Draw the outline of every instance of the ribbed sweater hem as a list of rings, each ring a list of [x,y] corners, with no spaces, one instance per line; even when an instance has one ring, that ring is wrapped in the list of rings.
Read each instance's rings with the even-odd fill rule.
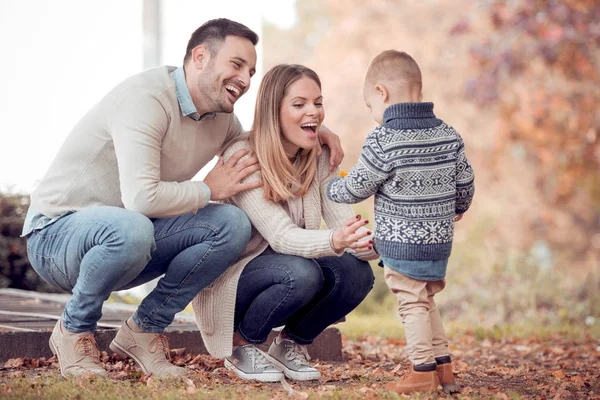
[[[401,243],[394,241],[389,241],[375,238],[375,243],[377,250],[381,257],[391,258],[401,260],[427,261],[448,259],[450,256],[452,248],[452,242],[440,244],[413,244]]]

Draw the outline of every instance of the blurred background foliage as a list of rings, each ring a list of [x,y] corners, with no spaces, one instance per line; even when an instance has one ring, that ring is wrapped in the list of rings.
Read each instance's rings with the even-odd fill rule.
[[[600,333],[600,112],[600,2],[593,0],[524,0],[502,1],[462,0],[460,8],[453,0],[394,1],[390,0],[305,0],[297,2],[297,23],[289,30],[266,24],[262,36],[265,71],[277,63],[302,63],[316,70],[322,79],[326,111],[326,124],[341,137],[347,155],[342,167],[349,170],[358,158],[364,138],[374,125],[362,98],[362,78],[370,59],[381,51],[392,48],[409,52],[421,66],[424,80],[424,101],[434,101],[436,114],[457,129],[465,140],[468,156],[475,169],[477,190],[473,206],[458,225],[445,288],[437,300],[451,334],[467,331],[494,336],[557,332],[579,335]],[[26,196],[4,194],[0,200],[0,286],[42,290],[49,290],[28,267],[25,240],[18,238],[28,203]],[[374,290],[341,327],[350,336],[365,334],[401,335],[394,302],[382,278],[380,267],[373,266],[378,278]],[[355,207],[363,215],[372,215],[372,201],[367,201]]]

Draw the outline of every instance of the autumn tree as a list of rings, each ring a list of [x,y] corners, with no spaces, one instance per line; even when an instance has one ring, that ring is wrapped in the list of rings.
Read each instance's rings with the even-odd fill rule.
[[[562,230],[555,214],[556,210],[566,211],[571,220],[569,225],[584,233],[584,242],[575,244],[574,251],[596,258],[600,246],[598,234],[600,230],[600,115],[598,109],[600,99],[600,2],[593,0],[523,0],[514,2],[493,2],[488,9],[493,31],[472,49],[471,54],[479,75],[468,84],[467,94],[483,108],[494,107],[498,110],[501,123],[495,146],[496,155],[511,151],[521,154],[536,171],[536,186],[545,202],[539,209],[539,215],[531,221],[533,227],[542,233],[553,242],[561,241],[565,244],[572,240],[567,231]],[[461,33],[464,27],[457,24],[456,33]]]

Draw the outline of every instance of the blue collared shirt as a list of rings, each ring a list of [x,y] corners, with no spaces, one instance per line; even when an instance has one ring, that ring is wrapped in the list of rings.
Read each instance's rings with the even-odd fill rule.
[[[57,216],[51,218],[44,215],[38,212],[32,207],[30,206],[27,213],[24,223],[22,232],[21,237],[27,236],[35,230],[40,230],[51,224],[55,222],[59,219],[74,212],[75,211],[69,211]]]
[[[212,112],[201,115],[198,112],[194,104],[185,79],[185,72],[183,67],[178,67],[172,74],[174,80],[177,99],[183,116],[190,117],[196,121],[200,121],[207,117],[216,118],[216,113]]]

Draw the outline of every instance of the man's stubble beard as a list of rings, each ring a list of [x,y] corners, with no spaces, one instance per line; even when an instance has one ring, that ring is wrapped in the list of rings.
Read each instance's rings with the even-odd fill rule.
[[[215,75],[213,62],[209,62],[205,73],[198,76],[197,85],[200,95],[204,97],[206,103],[210,104],[211,112],[224,113],[229,113],[233,112],[233,106],[229,104],[228,100],[222,98],[224,87]]]

